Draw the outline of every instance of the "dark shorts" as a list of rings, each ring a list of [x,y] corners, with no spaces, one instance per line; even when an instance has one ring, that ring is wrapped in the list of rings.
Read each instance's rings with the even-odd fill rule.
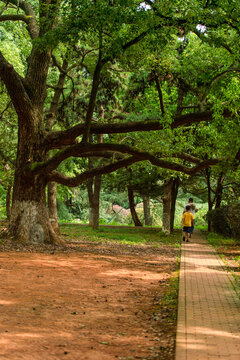
[[[192,233],[193,233],[194,226],[189,227],[185,226],[183,228],[183,232],[186,232],[191,234]]]

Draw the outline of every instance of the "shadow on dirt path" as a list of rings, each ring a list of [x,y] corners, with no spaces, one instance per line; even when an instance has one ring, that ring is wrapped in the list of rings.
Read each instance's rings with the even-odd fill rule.
[[[176,329],[175,309],[168,309],[161,303],[169,286],[169,279],[176,268],[177,249],[167,245],[157,248],[149,246],[126,246],[82,242],[69,244],[64,247],[54,248],[50,246],[39,248],[33,246],[23,247],[0,246],[0,333],[0,358],[14,360],[27,359],[38,360],[68,359],[75,360],[154,359],[174,360],[175,333]]]

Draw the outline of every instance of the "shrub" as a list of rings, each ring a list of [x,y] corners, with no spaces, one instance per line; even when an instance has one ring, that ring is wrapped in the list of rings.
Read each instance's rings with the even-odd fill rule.
[[[211,222],[213,230],[217,233],[225,236],[232,237],[239,239],[240,239],[240,216],[239,211],[240,203],[238,202],[239,203],[230,204],[216,209],[209,212],[208,211],[207,217]]]

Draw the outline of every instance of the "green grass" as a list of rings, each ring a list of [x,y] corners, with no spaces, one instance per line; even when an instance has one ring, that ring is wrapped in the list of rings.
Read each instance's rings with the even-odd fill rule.
[[[215,247],[226,247],[234,245],[237,245],[235,239],[223,237],[224,236],[211,232],[207,234],[207,239],[210,244]]]
[[[98,230],[93,230],[89,225],[82,226],[78,224],[64,224],[60,225],[62,235],[68,240],[72,239],[81,241],[112,242],[124,244],[129,245],[135,245],[148,244],[154,246],[159,246],[159,244],[164,244],[176,246],[179,246],[180,238],[181,237],[180,232],[177,231],[167,237],[164,233],[158,229],[138,228],[128,228],[124,227],[118,228],[119,227],[114,228],[101,226],[100,225]]]
[[[170,279],[168,291],[165,294],[163,298],[162,303],[161,305],[166,307],[168,308],[177,309],[178,304],[178,300],[179,282],[179,264],[177,264],[178,268],[178,270],[173,273]],[[176,319],[177,321],[177,312],[173,312],[172,314],[175,321]]]

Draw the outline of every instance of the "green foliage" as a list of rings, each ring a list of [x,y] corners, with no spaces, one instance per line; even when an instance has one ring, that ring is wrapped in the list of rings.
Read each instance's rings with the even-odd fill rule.
[[[6,198],[7,192],[5,188],[0,184],[0,219],[5,219],[6,217]]]
[[[220,247],[224,246],[225,247],[230,246],[234,244],[235,244],[235,240],[231,238],[225,237],[219,234],[213,232],[209,232],[207,236],[207,239],[210,244],[215,247]]]
[[[57,202],[57,206],[58,216],[60,223],[63,219],[65,221],[69,221],[73,220],[73,216],[66,205],[62,201],[58,199]]]
[[[211,211],[207,214],[208,219],[210,220],[213,228],[216,233],[221,234],[225,236],[232,237],[237,239],[240,240],[240,219],[239,208],[240,204],[238,201],[237,203],[233,203]]]
[[[161,159],[172,161],[191,167],[192,163],[175,156],[183,152],[196,156],[200,159],[220,158],[221,162],[216,169],[216,174],[223,169],[227,170],[232,185],[224,191],[224,200],[229,201],[239,193],[239,172],[236,168],[236,152],[240,148],[239,105],[240,86],[239,79],[239,17],[238,2],[220,1],[154,1],[151,7],[140,6],[140,2],[136,0],[100,0],[96,1],[88,0],[61,1],[56,24],[53,29],[49,30],[49,25],[55,13],[55,3],[46,5],[45,9],[37,9],[41,2],[30,0],[45,34],[31,42],[24,23],[7,21],[0,23],[0,50],[20,75],[26,74],[27,60],[33,46],[42,50],[54,48],[54,54],[60,67],[64,60],[68,61],[69,69],[62,92],[56,119],[53,130],[63,130],[84,121],[87,110],[95,66],[100,57],[103,61],[108,60],[101,72],[93,117],[94,122],[104,122],[110,124],[118,119],[118,123],[157,120],[163,125],[163,130],[154,132],[114,135],[104,135],[104,141],[132,146],[138,150],[147,151]],[[101,207],[100,218],[107,222],[113,217],[108,208],[115,201],[127,208],[126,189],[130,185],[138,196],[149,195],[153,200],[161,198],[164,180],[174,176],[172,172],[159,169],[144,162],[131,167],[132,171],[122,170],[104,179],[104,193],[101,198]],[[15,160],[17,138],[16,117],[12,105],[8,106],[9,100],[5,87],[0,84],[0,110],[1,118],[0,135],[0,150],[4,152],[5,158]],[[69,220],[77,215],[83,222],[88,220],[88,204],[85,188],[80,196],[65,187],[59,186],[59,218]],[[199,109],[215,111],[213,121],[172,130],[171,126],[173,119],[176,115],[199,111]],[[207,198],[203,172],[198,180],[189,178],[189,182],[185,181],[188,177],[180,174],[182,188],[187,188],[205,204]],[[63,162],[57,170],[68,176],[74,176],[87,169],[87,160],[71,158]],[[59,68],[51,67],[48,76],[48,85],[45,110],[49,109],[56,87],[60,73]],[[5,171],[6,159],[0,168],[0,177],[5,190],[12,181],[12,173]],[[160,224],[161,206],[158,202],[152,209],[154,224]],[[14,6],[5,9],[6,1],[0,1],[4,14],[15,14]],[[71,197],[75,197],[74,210],[62,203]],[[235,116],[226,120],[221,114],[226,107]],[[164,106],[164,114],[161,108],[159,94],[156,84],[157,80],[161,89]],[[197,214],[198,225],[204,225],[203,216],[204,209]],[[176,223],[180,223],[181,211],[181,204],[176,209]],[[126,45],[139,35],[142,39],[127,49]],[[196,24],[206,24],[203,32],[197,33]],[[51,10],[48,17],[42,15],[44,10]],[[104,109],[104,120],[100,115],[101,105]],[[17,8],[17,13],[23,14],[21,8]],[[102,164],[98,159],[95,166]]]

